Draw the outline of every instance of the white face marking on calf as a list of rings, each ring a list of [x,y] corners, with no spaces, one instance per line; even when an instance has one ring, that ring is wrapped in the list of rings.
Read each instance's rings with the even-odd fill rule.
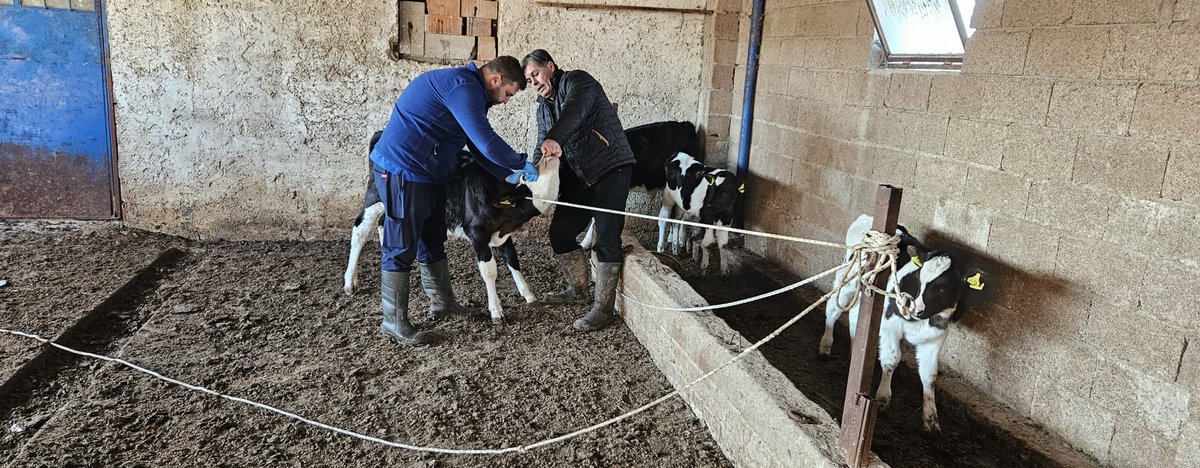
[[[923,285],[927,284],[946,272],[951,267],[951,259],[946,256],[938,256],[925,262],[921,268],[920,273],[920,280]]]
[[[935,280],[950,269],[952,262],[948,256],[939,256],[926,260],[920,268],[919,273],[920,288],[915,299],[913,314],[920,315],[926,310],[925,292],[927,285]],[[913,265],[916,262],[910,262],[909,265]],[[942,313],[946,311],[938,311],[938,313]]]

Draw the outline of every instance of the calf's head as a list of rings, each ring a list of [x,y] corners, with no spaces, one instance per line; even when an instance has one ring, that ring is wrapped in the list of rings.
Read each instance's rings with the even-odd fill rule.
[[[705,174],[705,181],[709,186],[704,201],[704,208],[716,212],[730,212],[735,208],[738,197],[745,191],[744,183],[739,182],[731,171],[720,169],[714,169]]]
[[[983,272],[977,268],[966,267],[945,252],[926,249],[916,245],[909,245],[907,250],[918,270],[901,278],[901,290],[914,296],[914,318],[925,320],[947,311],[946,317],[955,310],[965,294],[974,291],[981,290],[985,287]]]
[[[561,163],[559,157],[542,157],[540,161],[536,164],[539,176],[536,181],[525,181],[524,183],[528,186],[532,193],[533,197],[546,200],[558,200],[560,188],[559,169]],[[544,214],[549,208],[551,204],[546,202],[536,202],[535,200],[534,205],[540,213]]]

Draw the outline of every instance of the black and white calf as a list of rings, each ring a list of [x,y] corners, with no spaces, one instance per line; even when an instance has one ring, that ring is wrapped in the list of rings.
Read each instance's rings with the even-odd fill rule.
[[[703,148],[694,124],[686,121],[663,121],[633,127],[625,130],[626,136],[636,160],[631,179],[631,190],[654,195],[662,191],[666,184],[665,166],[676,154],[681,152],[693,155],[703,155]],[[591,248],[594,226],[590,226],[580,244],[584,249]],[[669,213],[660,212],[660,216],[667,217]]]
[[[660,217],[693,221],[716,226],[728,226],[732,223],[738,197],[745,191],[744,184],[738,182],[733,172],[720,168],[706,166],[687,153],[678,153],[665,165],[666,187],[663,194],[663,203]],[[702,272],[706,270],[709,263],[708,246],[714,242],[714,236],[717,243],[721,274],[728,274],[728,266],[723,250],[728,241],[728,230],[705,229],[703,237],[699,242]],[[687,238],[685,226],[672,223],[670,237],[666,236],[667,222],[660,220],[657,252],[663,252],[666,240],[672,244],[674,253],[678,253],[680,246],[690,250],[692,239]]]
[[[901,238],[899,258],[910,257],[897,271],[897,278],[888,278],[888,291],[898,290],[913,297],[914,303],[911,321],[900,314],[894,300],[885,297],[883,319],[879,333],[879,360],[884,373],[875,398],[885,408],[890,401],[892,376],[901,359],[901,340],[906,341],[915,347],[919,374],[923,390],[923,419],[925,431],[940,431],[933,386],[938,374],[938,358],[948,333],[948,328],[961,300],[968,291],[983,289],[982,273],[972,267],[969,271],[947,253],[926,248],[902,228],[897,228]],[[833,328],[841,314],[839,304],[848,304],[858,284],[851,282],[826,303],[826,326],[819,345],[819,352],[824,355],[830,354],[833,338]],[[873,223],[873,216],[864,214],[851,224],[846,235],[847,246],[862,242]],[[856,330],[861,299],[849,310],[850,330],[852,339]],[[847,272],[841,269],[836,276],[835,284],[840,284]]]
[[[446,221],[449,236],[466,239],[471,243],[477,257],[479,270],[487,288],[488,308],[493,323],[503,323],[504,314],[496,289],[497,268],[492,248],[498,248],[513,277],[518,290],[527,303],[534,303],[537,298],[521,273],[517,254],[511,235],[531,219],[547,211],[550,203],[529,201],[526,197],[556,200],[559,193],[559,158],[544,158],[538,163],[539,179],[515,187],[497,179],[480,166],[467,151],[459,153],[458,171],[447,181],[447,196]],[[383,205],[373,183],[368,183],[362,211],[356,219],[352,234],[349,260],[344,277],[344,292],[352,295],[357,285],[357,265],[363,244],[374,227],[382,236],[381,220]],[[379,137],[378,131],[371,141],[372,149]]]

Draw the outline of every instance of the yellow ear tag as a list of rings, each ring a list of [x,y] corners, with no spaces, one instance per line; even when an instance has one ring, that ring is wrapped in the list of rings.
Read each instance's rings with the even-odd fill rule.
[[[504,199],[500,201],[500,204],[506,206],[512,206],[513,204],[513,202],[509,199]]]
[[[971,289],[978,290],[984,290],[984,284],[981,279],[981,273],[977,273],[965,279],[968,285]]]
[[[745,184],[743,183],[739,185],[738,190],[739,193],[745,193]]]
[[[923,264],[920,260],[918,256],[912,256],[911,258],[911,262],[915,264],[917,266],[922,268]]]

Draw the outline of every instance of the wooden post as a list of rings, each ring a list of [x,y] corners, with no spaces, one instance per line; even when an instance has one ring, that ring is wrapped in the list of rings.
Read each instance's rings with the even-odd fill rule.
[[[875,363],[878,351],[879,330],[884,300],[882,295],[872,294],[862,299],[852,350],[851,362],[841,423],[841,431],[838,444],[845,454],[848,465],[853,468],[867,465],[872,441],[877,408],[870,391]],[[872,229],[891,235],[895,233],[903,189],[881,184],[877,190]],[[873,283],[878,289],[886,289],[887,274],[879,274]],[[874,262],[875,254],[869,258]]]

